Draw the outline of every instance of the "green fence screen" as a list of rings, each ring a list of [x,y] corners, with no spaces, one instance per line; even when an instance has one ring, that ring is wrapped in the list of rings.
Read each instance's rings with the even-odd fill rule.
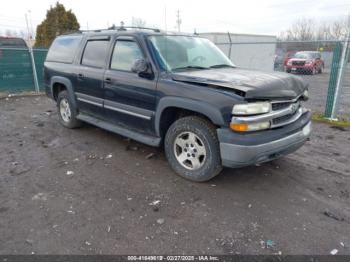
[[[0,92],[13,93],[27,91],[35,91],[34,82],[32,63],[30,55],[29,50],[25,48],[0,48]],[[38,79],[40,90],[43,90],[43,66],[47,51],[46,49],[34,49],[33,52],[34,59],[36,66]]]
[[[45,49],[34,49],[33,52],[36,68],[38,80],[39,87],[40,91],[44,91],[44,87],[43,70],[44,67],[43,67],[47,52],[47,50]]]

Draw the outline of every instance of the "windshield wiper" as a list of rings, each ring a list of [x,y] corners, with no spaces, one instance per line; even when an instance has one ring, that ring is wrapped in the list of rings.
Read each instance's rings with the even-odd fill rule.
[[[199,69],[203,70],[204,69],[209,69],[208,67],[196,66],[186,66],[184,67],[180,67],[172,69],[175,70],[179,70],[194,69]]]
[[[215,65],[209,67],[211,68],[220,68],[227,67],[234,68],[234,66],[227,64],[219,64]]]

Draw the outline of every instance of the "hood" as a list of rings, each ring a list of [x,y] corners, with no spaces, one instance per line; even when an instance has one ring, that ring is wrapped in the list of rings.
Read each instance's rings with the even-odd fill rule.
[[[196,70],[172,73],[171,76],[173,80],[194,84],[206,85],[210,87],[228,89],[242,95],[248,99],[269,99],[278,98],[291,99],[295,98],[304,92],[307,86],[300,78],[286,73],[274,72],[268,73],[250,70],[235,68],[222,68],[220,69]]]

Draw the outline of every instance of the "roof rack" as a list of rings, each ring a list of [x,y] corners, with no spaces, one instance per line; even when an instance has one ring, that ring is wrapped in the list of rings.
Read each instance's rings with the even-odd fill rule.
[[[101,32],[113,30],[120,31],[127,31],[127,29],[131,29],[148,30],[153,31],[158,33],[162,31],[161,30],[157,28],[144,27],[134,26],[124,26],[122,22],[120,26],[115,26],[114,24],[110,27],[106,29],[87,30],[81,30],[77,31],[80,33],[97,32]]]
[[[116,26],[113,24],[112,26],[108,28],[108,30],[112,30],[125,31],[128,29],[133,29],[150,30],[156,32],[161,32],[161,30],[157,28],[144,27],[138,26],[124,26],[122,23],[120,26]]]

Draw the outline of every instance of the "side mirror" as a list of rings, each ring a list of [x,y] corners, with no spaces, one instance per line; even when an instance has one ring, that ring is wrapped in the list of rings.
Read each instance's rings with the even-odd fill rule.
[[[145,73],[147,72],[148,68],[148,64],[145,59],[136,59],[134,62],[134,63],[131,69],[132,71],[133,72],[138,74]]]

